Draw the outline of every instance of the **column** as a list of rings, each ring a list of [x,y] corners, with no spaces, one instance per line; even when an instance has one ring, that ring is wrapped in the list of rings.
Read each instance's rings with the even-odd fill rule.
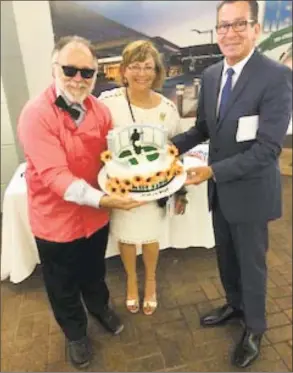
[[[1,1],[1,114],[1,177],[3,185],[1,183],[1,196],[2,196],[6,186],[19,163],[24,160],[23,153],[17,139],[17,126],[18,118],[23,107],[28,100],[36,96],[51,83],[51,54],[54,43],[54,39],[49,2],[45,1]]]

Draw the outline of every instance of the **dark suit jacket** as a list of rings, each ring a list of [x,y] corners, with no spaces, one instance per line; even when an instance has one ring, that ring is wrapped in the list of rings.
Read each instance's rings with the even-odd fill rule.
[[[182,154],[196,145],[209,139],[210,143],[209,154],[209,163],[212,167],[216,181],[217,194],[222,211],[225,217],[230,223],[273,220],[281,217],[281,180],[278,160],[289,123],[292,112],[292,72],[289,68],[274,61],[255,51],[245,66],[233,90],[222,119],[218,122],[216,112],[223,65],[222,61],[206,69],[203,74],[196,125],[186,132],[175,136],[172,140]],[[259,115],[259,126],[256,139],[243,142],[236,142],[236,135],[239,117]],[[214,180],[209,180],[209,206],[211,210],[215,189]]]

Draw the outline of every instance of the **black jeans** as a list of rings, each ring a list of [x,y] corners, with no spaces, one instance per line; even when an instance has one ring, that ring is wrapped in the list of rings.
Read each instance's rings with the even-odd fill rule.
[[[45,285],[50,303],[57,321],[66,336],[69,340],[78,340],[87,334],[87,316],[81,298],[82,297],[85,305],[90,313],[94,315],[98,315],[108,303],[109,297],[109,292],[105,280],[105,253],[108,241],[109,225],[94,233],[91,237],[78,239],[71,242],[61,243],[48,241],[35,237],[40,258]]]

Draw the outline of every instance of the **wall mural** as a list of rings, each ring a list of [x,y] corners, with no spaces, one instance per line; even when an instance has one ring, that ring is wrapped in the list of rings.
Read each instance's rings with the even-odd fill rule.
[[[217,2],[213,1],[85,1],[51,1],[50,5],[54,35],[56,39],[66,35],[79,35],[89,39],[96,45],[99,62],[99,73],[94,93],[97,97],[100,92],[117,86],[116,80],[118,76],[122,50],[129,42],[140,39],[151,40],[162,54],[166,68],[167,74],[162,93],[175,102],[182,118],[194,118],[196,114],[198,94],[200,89],[200,79],[203,69],[223,58],[215,40],[215,34],[214,29],[216,17],[216,8]],[[292,1],[264,1],[263,17],[260,21],[263,27],[262,35],[257,48],[268,56],[278,59],[292,67]]]

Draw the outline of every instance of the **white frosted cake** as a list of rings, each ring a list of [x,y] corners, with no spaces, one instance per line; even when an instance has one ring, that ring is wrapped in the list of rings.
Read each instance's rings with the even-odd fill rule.
[[[109,194],[126,195],[130,192],[135,193],[150,192],[168,185],[174,177],[183,173],[183,168],[177,161],[178,151],[176,147],[167,143],[167,132],[164,126],[152,125],[132,125],[121,128],[116,128],[110,131],[107,137],[108,146],[108,150],[102,153],[101,158],[104,163],[107,177],[106,189]]]

